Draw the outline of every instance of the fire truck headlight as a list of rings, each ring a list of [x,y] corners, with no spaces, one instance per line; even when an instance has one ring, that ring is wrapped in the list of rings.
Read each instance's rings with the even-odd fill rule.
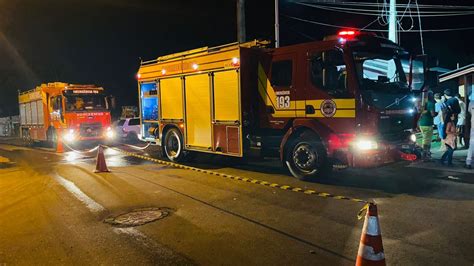
[[[113,139],[115,136],[115,134],[111,127],[108,127],[106,131],[106,137],[109,139]]]
[[[411,134],[410,136],[410,140],[415,143],[417,140],[417,138],[415,134]]]
[[[68,130],[66,134],[63,137],[63,139],[67,142],[72,142],[74,141],[76,137],[74,133],[74,131],[75,130],[72,129]]]
[[[355,141],[355,147],[359,150],[361,151],[374,150],[378,149],[378,143],[374,140],[364,139],[360,139]]]

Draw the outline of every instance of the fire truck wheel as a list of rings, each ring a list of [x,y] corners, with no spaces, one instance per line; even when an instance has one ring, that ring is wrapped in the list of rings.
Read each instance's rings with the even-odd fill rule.
[[[57,144],[57,134],[55,129],[49,128],[47,132],[47,142],[50,148],[56,148]]]
[[[289,170],[293,176],[301,180],[306,180],[311,178],[320,177],[327,168],[328,164],[327,156],[324,148],[318,137],[314,133],[308,132],[304,132],[292,141],[291,142],[286,150],[285,162]]]
[[[164,140],[163,146],[164,152],[167,158],[172,161],[175,162],[179,162],[183,160],[184,156],[183,138],[179,130],[175,128],[170,128],[166,133]]]
[[[29,130],[27,129],[22,129],[22,137],[23,145],[28,147],[31,146],[32,146],[32,141]]]

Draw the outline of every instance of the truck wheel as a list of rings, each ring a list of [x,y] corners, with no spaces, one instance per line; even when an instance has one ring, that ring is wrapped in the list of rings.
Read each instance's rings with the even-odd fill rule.
[[[51,148],[55,149],[57,145],[57,137],[56,130],[50,128],[47,132],[47,138],[48,146]]]
[[[301,180],[306,180],[311,178],[320,177],[329,167],[329,165],[326,152],[318,136],[313,133],[307,131],[304,132],[290,143],[286,149],[285,162],[291,174],[295,177]]]
[[[167,131],[164,139],[163,146],[164,152],[167,158],[172,161],[175,162],[179,162],[183,160],[184,156],[184,150],[183,139],[181,134],[179,130],[175,128],[171,128],[171,129]]]
[[[29,130],[27,129],[22,129],[22,139],[23,145],[28,147],[31,146],[32,146],[32,142]]]
[[[133,131],[130,131],[127,135],[127,140],[130,144],[134,144],[138,143],[139,140],[138,137],[137,133]]]

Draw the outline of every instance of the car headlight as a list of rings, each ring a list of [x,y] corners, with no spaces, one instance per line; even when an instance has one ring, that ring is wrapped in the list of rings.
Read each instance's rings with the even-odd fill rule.
[[[109,140],[110,139],[114,138],[115,135],[114,132],[111,127],[108,127],[106,131],[106,136]]]
[[[74,141],[76,137],[74,133],[74,130],[73,129],[69,129],[65,135],[64,134],[63,139],[67,142],[72,142]]]
[[[361,151],[373,150],[378,149],[378,144],[375,140],[363,139],[358,139],[360,140],[356,140],[354,144],[355,148]]]
[[[417,140],[416,134],[412,134],[410,135],[410,139],[412,142],[416,142]]]

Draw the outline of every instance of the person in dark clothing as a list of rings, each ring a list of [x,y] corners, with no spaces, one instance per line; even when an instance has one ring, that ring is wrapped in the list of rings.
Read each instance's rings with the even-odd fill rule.
[[[454,97],[454,93],[449,89],[446,89],[444,92],[446,100],[443,104],[442,109],[443,109],[444,121],[448,121],[452,116],[454,113],[454,120],[451,121],[456,125],[457,121],[457,117],[461,110],[458,99]],[[445,128],[445,134],[446,132],[446,126]],[[446,137],[446,134],[443,135]]]

